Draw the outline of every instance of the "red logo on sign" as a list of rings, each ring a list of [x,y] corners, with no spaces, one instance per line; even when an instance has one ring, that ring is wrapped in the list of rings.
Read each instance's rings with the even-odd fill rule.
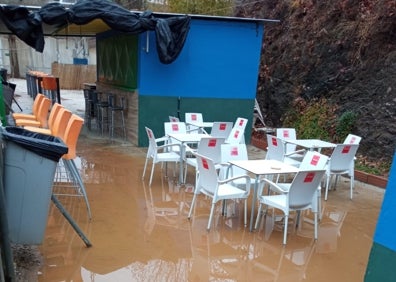
[[[319,155],[314,155],[311,160],[310,164],[316,166],[318,164],[320,157]]]
[[[342,154],[348,154],[350,150],[351,146],[345,146],[342,151]]]
[[[195,114],[194,113],[191,117],[192,120],[195,121],[197,120],[197,115]]]
[[[283,133],[283,137],[288,138],[289,136],[289,131],[288,130],[284,130]]]
[[[238,129],[236,132],[235,130],[234,138],[238,138],[239,133]]]
[[[304,179],[304,183],[308,183],[312,182],[315,176],[315,173],[311,172],[309,173],[307,173]]]
[[[241,119],[239,123],[239,126],[242,126],[244,124],[244,120]]]
[[[172,124],[172,130],[175,131],[179,131],[178,124]]]
[[[215,147],[216,145],[217,140],[215,139],[210,139],[208,143],[208,147]]]
[[[204,169],[209,169],[209,166],[206,159],[202,159],[202,165]]]
[[[231,156],[238,156],[238,147],[232,147],[231,150]]]
[[[277,146],[277,140],[274,136],[272,139],[272,144],[275,146]]]
[[[226,124],[225,123],[221,123],[219,126],[219,129],[222,130],[226,130]]]
[[[350,144],[355,144],[356,138],[357,137],[352,137],[350,141]]]

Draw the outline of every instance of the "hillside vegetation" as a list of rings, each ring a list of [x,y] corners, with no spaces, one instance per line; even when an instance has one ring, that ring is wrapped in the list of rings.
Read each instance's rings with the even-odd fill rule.
[[[265,37],[260,68],[258,92],[258,100],[264,114],[267,125],[275,127],[297,125],[300,136],[311,126],[320,125],[324,134],[329,136],[332,141],[340,142],[347,130],[363,137],[359,150],[360,158],[373,162],[385,161],[390,162],[394,153],[396,142],[396,6],[395,0],[336,0],[332,1],[298,0],[289,0],[279,1],[266,0],[262,1],[242,1],[236,12],[236,16],[275,19],[281,20],[279,23],[266,23],[265,28]],[[304,114],[312,113],[312,104],[318,113],[316,117],[308,122],[309,117],[301,118]],[[341,129],[334,124],[344,119]]]

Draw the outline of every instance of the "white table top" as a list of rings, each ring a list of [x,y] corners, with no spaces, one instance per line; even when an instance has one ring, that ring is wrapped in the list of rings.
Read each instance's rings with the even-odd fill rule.
[[[296,173],[300,170],[296,167],[276,160],[236,160],[228,162],[231,164],[237,166],[243,169],[256,175],[256,176],[261,175],[275,174],[292,173]]]
[[[168,134],[168,136],[178,141],[183,143],[194,142],[199,142],[202,138],[207,137],[211,137],[210,135],[206,134],[194,134],[196,133],[188,134],[189,133],[184,134],[178,133],[180,134]]]
[[[335,148],[336,146],[336,144],[318,139],[294,139],[284,140],[283,138],[284,142],[294,144],[298,146],[299,146],[310,149],[329,148]]]
[[[199,122],[189,121],[191,122],[186,122],[186,124],[191,125],[198,127],[204,128],[213,127],[213,122]]]

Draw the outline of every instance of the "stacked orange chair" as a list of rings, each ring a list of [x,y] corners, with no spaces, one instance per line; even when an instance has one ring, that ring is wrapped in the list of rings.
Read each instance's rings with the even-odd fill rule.
[[[48,127],[48,116],[51,105],[51,101],[48,98],[44,97],[41,102],[38,109],[37,113],[35,113],[33,117],[25,118],[20,118],[14,119],[17,126],[32,126],[45,128]]]

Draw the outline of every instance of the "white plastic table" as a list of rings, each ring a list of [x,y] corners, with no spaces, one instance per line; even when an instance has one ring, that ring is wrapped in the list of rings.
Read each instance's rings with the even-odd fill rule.
[[[295,144],[295,145],[306,148],[309,150],[316,150],[320,151],[323,148],[335,148],[336,146],[336,144],[318,139],[287,139],[289,140],[281,139],[286,143]]]
[[[250,231],[254,230],[253,229],[253,224],[254,214],[257,196],[258,186],[260,176],[282,174],[296,173],[300,170],[296,167],[276,160],[237,160],[228,162],[232,165],[237,166],[255,175],[255,180],[254,189],[252,197],[252,203],[250,221]]]
[[[168,134],[168,138],[169,137],[181,143],[181,151],[180,153],[183,160],[185,159],[185,152],[186,144],[194,143],[198,143],[203,137],[210,137],[210,135],[201,133],[194,134],[196,133],[191,134],[185,133],[176,133],[174,134]],[[179,182],[182,184],[184,182],[183,179],[183,170],[184,164],[181,163],[180,166]]]

